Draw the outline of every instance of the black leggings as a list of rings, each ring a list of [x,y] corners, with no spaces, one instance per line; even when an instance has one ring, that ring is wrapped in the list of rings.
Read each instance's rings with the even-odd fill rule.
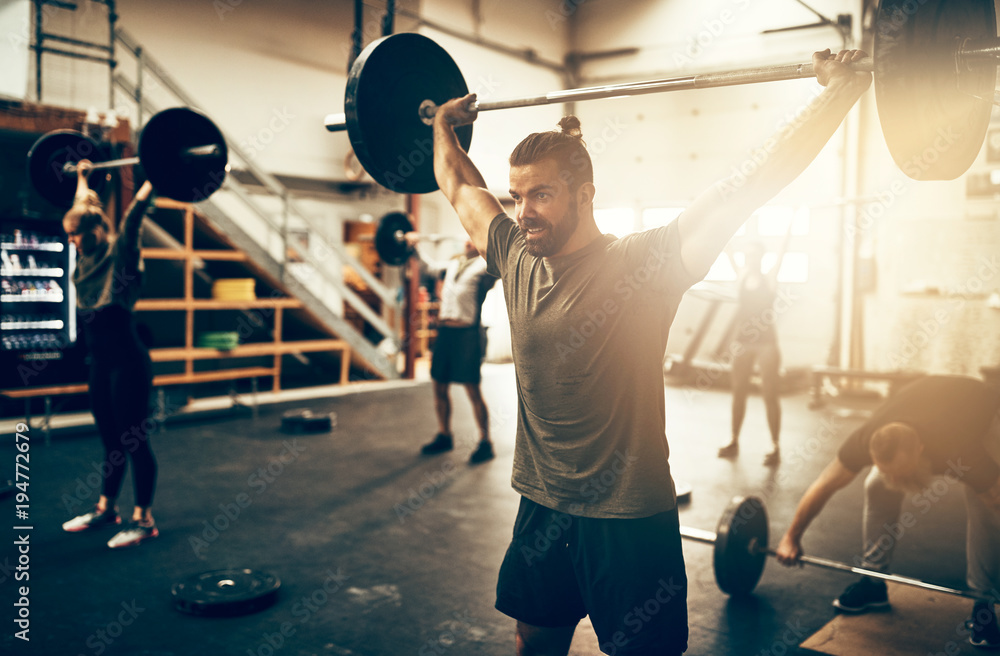
[[[103,494],[113,503],[121,492],[127,461],[131,459],[135,491],[135,505],[144,508],[152,505],[157,475],[157,464],[149,442],[149,434],[155,425],[149,417],[149,401],[152,385],[152,367],[148,352],[137,336],[131,314],[123,308],[113,306],[96,311],[85,324],[91,359],[89,385],[92,412],[105,449],[105,458],[101,469],[104,473]]]
[[[781,412],[779,396],[779,383],[781,358],[777,343],[768,343],[745,346],[744,351],[734,358],[732,366],[732,433],[734,441],[739,436],[745,415],[748,394],[755,360],[760,367],[762,383],[761,390],[765,404],[767,419],[773,443],[777,446],[780,433],[781,421]]]

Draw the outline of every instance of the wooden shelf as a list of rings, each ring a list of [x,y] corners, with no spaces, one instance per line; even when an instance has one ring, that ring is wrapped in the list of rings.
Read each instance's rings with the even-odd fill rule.
[[[149,353],[153,362],[184,362],[184,373],[154,376],[154,385],[168,385],[233,380],[241,378],[272,377],[274,391],[279,391],[283,355],[310,352],[339,352],[341,361],[340,382],[345,384],[349,378],[351,350],[345,341],[335,338],[286,342],[281,338],[285,309],[306,309],[302,301],[290,297],[247,300],[222,300],[194,297],[194,263],[201,261],[251,262],[243,251],[218,249],[194,249],[195,233],[195,211],[193,205],[157,197],[156,207],[183,211],[183,242],[181,248],[143,248],[143,258],[183,262],[183,295],[179,298],[140,299],[135,306],[137,312],[156,312],[175,311],[185,313],[184,347],[153,349]],[[272,341],[241,345],[231,350],[195,347],[195,312],[212,310],[271,310],[259,314],[272,322]],[[271,367],[234,368],[215,371],[195,372],[195,361],[214,361],[231,363],[235,358],[271,357]]]
[[[88,384],[77,384],[73,385],[68,385],[41,387],[0,390],[0,395],[13,399],[22,398],[29,398],[70,394],[86,393],[88,390]]]
[[[135,310],[140,311],[209,310],[240,310],[278,308],[287,309],[295,309],[303,307],[302,302],[297,299],[289,298],[281,298],[277,299],[258,299],[250,301],[226,301],[210,299],[140,299],[135,306]]]
[[[165,248],[143,248],[141,252],[144,259],[174,260],[184,260],[192,257],[196,259],[218,261],[246,261],[247,257],[245,253],[236,251],[214,250],[192,250],[194,251]]]
[[[189,348],[163,348],[150,350],[151,359],[155,362],[175,361],[189,359],[199,360],[204,359],[230,359],[244,357],[255,357],[267,355],[330,351],[345,351],[349,348],[347,343],[342,340],[329,339],[331,340],[309,340],[277,343],[273,342],[259,343],[241,345],[231,350],[224,350],[197,347]]]
[[[191,372],[180,374],[166,374],[155,376],[153,380],[154,386],[162,386],[178,384],[185,384],[207,382],[217,382],[244,378],[273,377],[278,373],[277,369],[265,367],[244,368],[201,372]]]

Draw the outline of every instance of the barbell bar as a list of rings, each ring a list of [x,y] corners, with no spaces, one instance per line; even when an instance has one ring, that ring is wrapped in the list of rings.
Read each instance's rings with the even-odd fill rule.
[[[765,504],[759,497],[734,497],[721,516],[715,533],[706,530],[680,526],[680,533],[683,538],[713,545],[713,567],[717,583],[722,591],[732,596],[741,596],[751,594],[762,575],[767,556],[776,556],[776,551],[768,547],[768,520]],[[852,566],[841,562],[813,556],[803,555],[798,562],[822,568],[853,573],[942,593],[977,599],[979,595],[969,591],[926,582],[919,579]]]
[[[999,43],[993,0],[882,0],[876,13],[874,55],[851,65],[854,69],[873,72],[880,121],[890,153],[903,172],[917,180],[952,180],[968,170],[983,146],[991,112],[996,83]],[[327,131],[346,130],[359,161],[369,174],[384,187],[403,193],[424,193],[438,189],[433,172],[431,117],[443,102],[469,93],[461,72],[446,51],[425,36],[403,32],[374,41],[356,58],[348,77],[343,114],[331,114],[324,119]],[[791,64],[552,92],[544,95],[476,103],[475,110],[484,111],[681,90],[700,89],[814,77],[812,64]],[[472,125],[455,128],[460,145],[467,150],[471,142]]]
[[[469,112],[481,112],[514,108],[539,106],[569,102],[624,97],[672,91],[714,88],[816,77],[812,62],[740,69],[732,71],[708,73],[619,84],[598,86],[556,91],[540,95],[485,102],[475,101],[468,105]],[[955,50],[956,66],[970,60],[986,60],[1000,58],[1000,38],[978,42],[968,47],[960,46]],[[348,130],[346,113],[329,114],[324,121],[326,129],[332,132]],[[419,117],[429,125],[438,110],[438,105],[430,100],[424,100],[417,109]],[[874,58],[867,57],[847,65],[852,71],[875,72]]]
[[[92,162],[91,169],[94,170],[115,168],[119,168],[125,166],[140,164],[140,159],[137,155],[133,157],[123,158],[112,160]],[[182,151],[182,156],[191,157],[207,157],[219,155],[220,150],[218,144],[206,144],[206,145],[189,148]],[[78,169],[77,162],[66,162],[63,167],[63,172],[67,174],[72,174],[76,173]]]
[[[84,134],[71,130],[58,130],[45,134],[37,140],[28,153],[28,177],[39,194],[55,205],[68,207],[74,201],[77,183],[75,174],[78,162],[84,159],[92,160],[94,169],[107,169],[139,164],[158,194],[184,202],[197,202],[205,199],[221,187],[228,171],[228,151],[224,137],[216,125],[204,114],[186,107],[176,107],[161,111],[150,118],[140,133],[138,147],[138,157],[104,160],[105,147]],[[104,176],[96,176],[89,181],[90,188],[100,194],[105,182]]]
[[[700,89],[816,77],[811,63],[752,68],[725,72],[709,73],[678,77],[556,91],[544,94],[493,101],[473,101],[468,107],[469,111],[482,112],[505,109],[540,106],[568,102],[625,97],[673,91]],[[425,123],[430,125],[439,107],[436,103],[426,99],[417,107],[417,115]],[[327,115],[325,126],[328,131],[334,132],[348,130],[346,113]],[[868,57],[849,65],[854,70],[872,72],[874,59]]]
[[[643,81],[556,91],[540,95],[485,102],[474,101],[468,105],[468,112],[479,112],[589,100],[615,98],[675,91],[714,88],[799,79],[808,79],[816,76],[812,62],[751,68]],[[968,47],[960,46],[955,50],[956,66],[966,61],[995,59],[1000,58],[1000,38],[978,42]],[[324,121],[326,129],[332,132],[348,130],[346,113],[329,114]],[[416,110],[423,123],[431,124],[439,106],[431,100],[424,100]],[[847,65],[852,71],[875,72],[874,58],[867,57]]]

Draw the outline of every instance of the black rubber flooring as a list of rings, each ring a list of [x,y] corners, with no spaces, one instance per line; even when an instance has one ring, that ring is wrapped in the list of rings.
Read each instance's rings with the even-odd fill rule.
[[[515,426],[513,368],[489,365],[484,383],[498,459],[472,468],[465,462],[478,436],[462,389],[453,389],[456,451],[433,458],[421,458],[417,449],[436,432],[429,383],[264,408],[255,422],[244,409],[219,418],[169,425],[152,439],[161,470],[155,509],[161,536],[136,548],[112,551],[104,545],[112,532],[66,534],[59,525],[97,500],[94,472],[101,450],[95,434],[59,435],[46,447],[37,428],[31,435],[28,520],[16,519],[14,498],[0,500],[4,546],[0,553],[0,653],[60,655],[276,655],[514,654],[513,621],[493,609],[496,574],[508,541],[518,499],[509,484]],[[734,494],[756,494],[767,500],[773,544],[788,523],[801,493],[832,457],[840,441],[858,421],[808,409],[806,395],[784,397],[784,463],[772,470],[761,465],[768,441],[761,399],[751,397],[740,458],[720,461],[714,453],[729,435],[729,394],[667,386],[668,430],[675,478],[692,484],[693,498],[680,511],[684,525],[711,530]],[[752,598],[729,600],[714,584],[711,546],[686,541],[691,637],[689,655],[796,654],[796,646],[833,617],[832,600],[854,576],[815,568],[788,570],[770,561]],[[907,533],[897,553],[896,572],[959,587],[964,579],[964,506],[959,492],[942,495]],[[184,614],[172,608],[171,585],[192,574],[224,568],[247,568],[274,573],[282,582],[277,604],[258,613],[235,618],[209,618]],[[860,546],[860,478],[838,495],[814,524],[804,546],[813,554],[851,562]],[[293,436],[280,433],[280,413],[295,406],[337,414],[337,428],[330,434]],[[27,597],[28,643],[16,637],[20,597]],[[13,434],[3,438],[4,471],[14,472]],[[131,480],[127,480],[121,508],[131,508]],[[589,641],[575,650],[598,655],[597,645]],[[29,545],[23,559],[16,541],[27,534]]]

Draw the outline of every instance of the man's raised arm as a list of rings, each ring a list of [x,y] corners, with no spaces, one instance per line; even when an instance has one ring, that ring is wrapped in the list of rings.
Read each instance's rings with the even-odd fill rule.
[[[866,53],[856,50],[846,50],[834,55],[829,50],[813,54],[813,63],[818,82],[826,88],[797,118],[766,142],[755,162],[756,168],[749,176],[739,173],[718,182],[699,196],[678,220],[682,261],[688,271],[697,275],[707,272],[731,237],[750,215],[800,175],[819,153],[835,132],[851,108],[871,84],[872,73],[853,71],[845,64],[865,58]]]
[[[487,188],[483,177],[461,146],[454,131],[455,126],[471,123],[476,119],[477,112],[470,112],[468,108],[475,100],[475,94],[470,94],[462,98],[454,99],[439,107],[434,119],[434,171],[439,186],[457,213],[462,224],[476,248],[486,257],[489,227],[493,218],[504,211],[498,199]]]

